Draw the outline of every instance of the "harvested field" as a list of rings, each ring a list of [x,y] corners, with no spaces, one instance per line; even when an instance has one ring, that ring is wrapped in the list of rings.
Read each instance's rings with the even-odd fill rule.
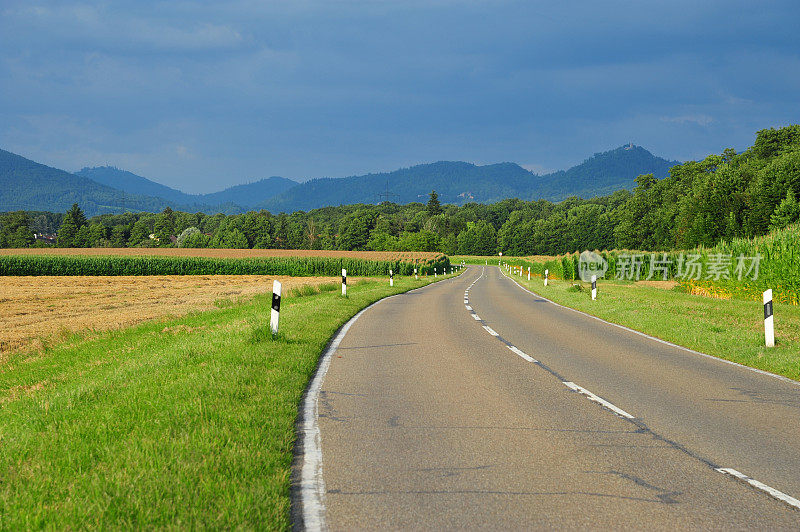
[[[179,248],[30,248],[28,249],[0,249],[0,256],[24,255],[29,256],[131,256],[136,257],[143,256],[219,258],[240,258],[307,257],[344,258],[378,261],[404,261],[409,262],[431,260],[443,255],[437,252],[390,252],[366,251],[310,250],[256,249],[201,249]]]
[[[282,281],[284,294],[303,285],[315,286],[326,283],[341,283],[340,278],[328,277],[234,276],[215,275],[209,276],[29,277],[0,277],[0,362],[4,352],[26,347],[37,347],[49,341],[61,340],[71,333],[90,333],[128,327],[147,320],[169,316],[179,316],[189,312],[210,309],[224,301],[232,301],[271,291],[274,278]]]

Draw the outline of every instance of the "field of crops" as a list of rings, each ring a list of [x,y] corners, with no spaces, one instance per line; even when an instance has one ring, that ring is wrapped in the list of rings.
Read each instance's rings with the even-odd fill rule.
[[[404,252],[312,250],[266,249],[202,249],[180,248],[30,248],[28,249],[0,249],[0,256],[10,255],[49,256],[98,256],[153,257],[194,257],[228,259],[307,257],[340,258],[382,261],[423,262],[441,258],[443,254],[436,252]]]
[[[368,252],[261,250],[107,249],[48,249],[44,250],[5,250],[0,255],[0,276],[69,276],[74,275],[97,276],[146,275],[243,275],[338,276],[344,268],[353,276],[385,276],[392,270],[399,275],[413,275],[414,269],[423,275],[432,275],[435,268],[439,273],[450,266],[449,259],[444,255],[433,253],[392,253]]]
[[[800,226],[796,225],[755,239],[737,239],[719,244],[713,247],[663,253],[625,250],[597,251],[609,264],[604,279],[639,280],[674,280],[688,293],[726,299],[733,297],[750,300],[760,300],[765,290],[772,289],[774,301],[796,305],[800,304]],[[531,272],[540,277],[547,268],[552,279],[579,280],[579,254],[573,253],[560,256],[503,257],[503,262],[516,266],[531,267]],[[492,257],[479,259],[497,261],[498,257]],[[462,258],[454,257],[456,261]]]
[[[27,346],[35,347],[61,340],[73,333],[83,334],[127,327],[144,321],[167,316],[178,316],[194,311],[204,310],[271,291],[274,277],[252,276],[166,276],[138,277],[0,277],[0,362],[5,352]],[[284,285],[284,294],[307,287],[334,284],[338,290],[340,278],[311,277],[297,278],[277,277]]]

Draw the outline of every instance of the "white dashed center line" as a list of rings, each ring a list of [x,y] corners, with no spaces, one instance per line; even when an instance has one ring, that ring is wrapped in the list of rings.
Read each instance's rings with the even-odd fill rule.
[[[562,383],[571,389],[580,393],[586,396],[591,400],[601,405],[622,417],[629,419],[633,419],[635,417],[609,402],[572,382],[565,381]]]
[[[529,362],[537,362],[537,361],[516,347],[512,345],[507,345],[507,348],[522,358]]]
[[[718,468],[715,470],[721,473],[730,475],[740,480],[749,484],[754,487],[767,493],[776,499],[796,508],[800,509],[800,500],[794,498],[778,490],[751,478],[736,470],[731,468]]]
[[[498,336],[500,335],[487,325],[483,325],[483,327],[490,335],[494,336]]]

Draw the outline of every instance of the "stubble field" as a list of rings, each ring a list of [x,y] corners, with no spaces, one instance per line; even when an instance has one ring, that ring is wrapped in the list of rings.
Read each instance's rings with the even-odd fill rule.
[[[305,277],[209,275],[205,276],[128,276],[106,277],[99,276],[49,277],[0,277],[0,356],[19,348],[34,348],[62,340],[73,333],[88,334],[127,327],[156,318],[181,316],[190,312],[206,310],[272,291],[272,280],[280,280],[285,294],[302,286],[317,286],[328,283],[339,283],[341,279],[330,277]]]

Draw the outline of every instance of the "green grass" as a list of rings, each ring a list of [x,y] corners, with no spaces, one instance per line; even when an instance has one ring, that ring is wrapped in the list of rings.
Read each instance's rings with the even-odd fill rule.
[[[432,278],[397,277],[392,289],[386,280],[365,282],[349,287],[347,299],[326,285],[312,295],[294,294],[283,298],[280,334],[274,339],[268,329],[271,296],[167,321],[153,322],[87,339],[74,334],[66,343],[37,352],[11,354],[0,370],[0,519],[1,529],[158,528],[289,529],[289,489],[294,430],[299,402],[323,348],[336,330],[358,311],[378,299],[430,283]]]
[[[550,280],[546,288],[538,277],[528,282],[525,277],[511,276],[517,282],[558,303],[583,311],[601,318],[707,354],[795,379],[800,381],[800,308],[793,305],[774,303],[776,347],[766,349],[764,340],[763,309],[761,302],[734,299],[724,300],[691,295],[677,289],[662,289],[630,282],[614,281],[598,281],[598,300],[592,302],[590,284],[577,281]]]

